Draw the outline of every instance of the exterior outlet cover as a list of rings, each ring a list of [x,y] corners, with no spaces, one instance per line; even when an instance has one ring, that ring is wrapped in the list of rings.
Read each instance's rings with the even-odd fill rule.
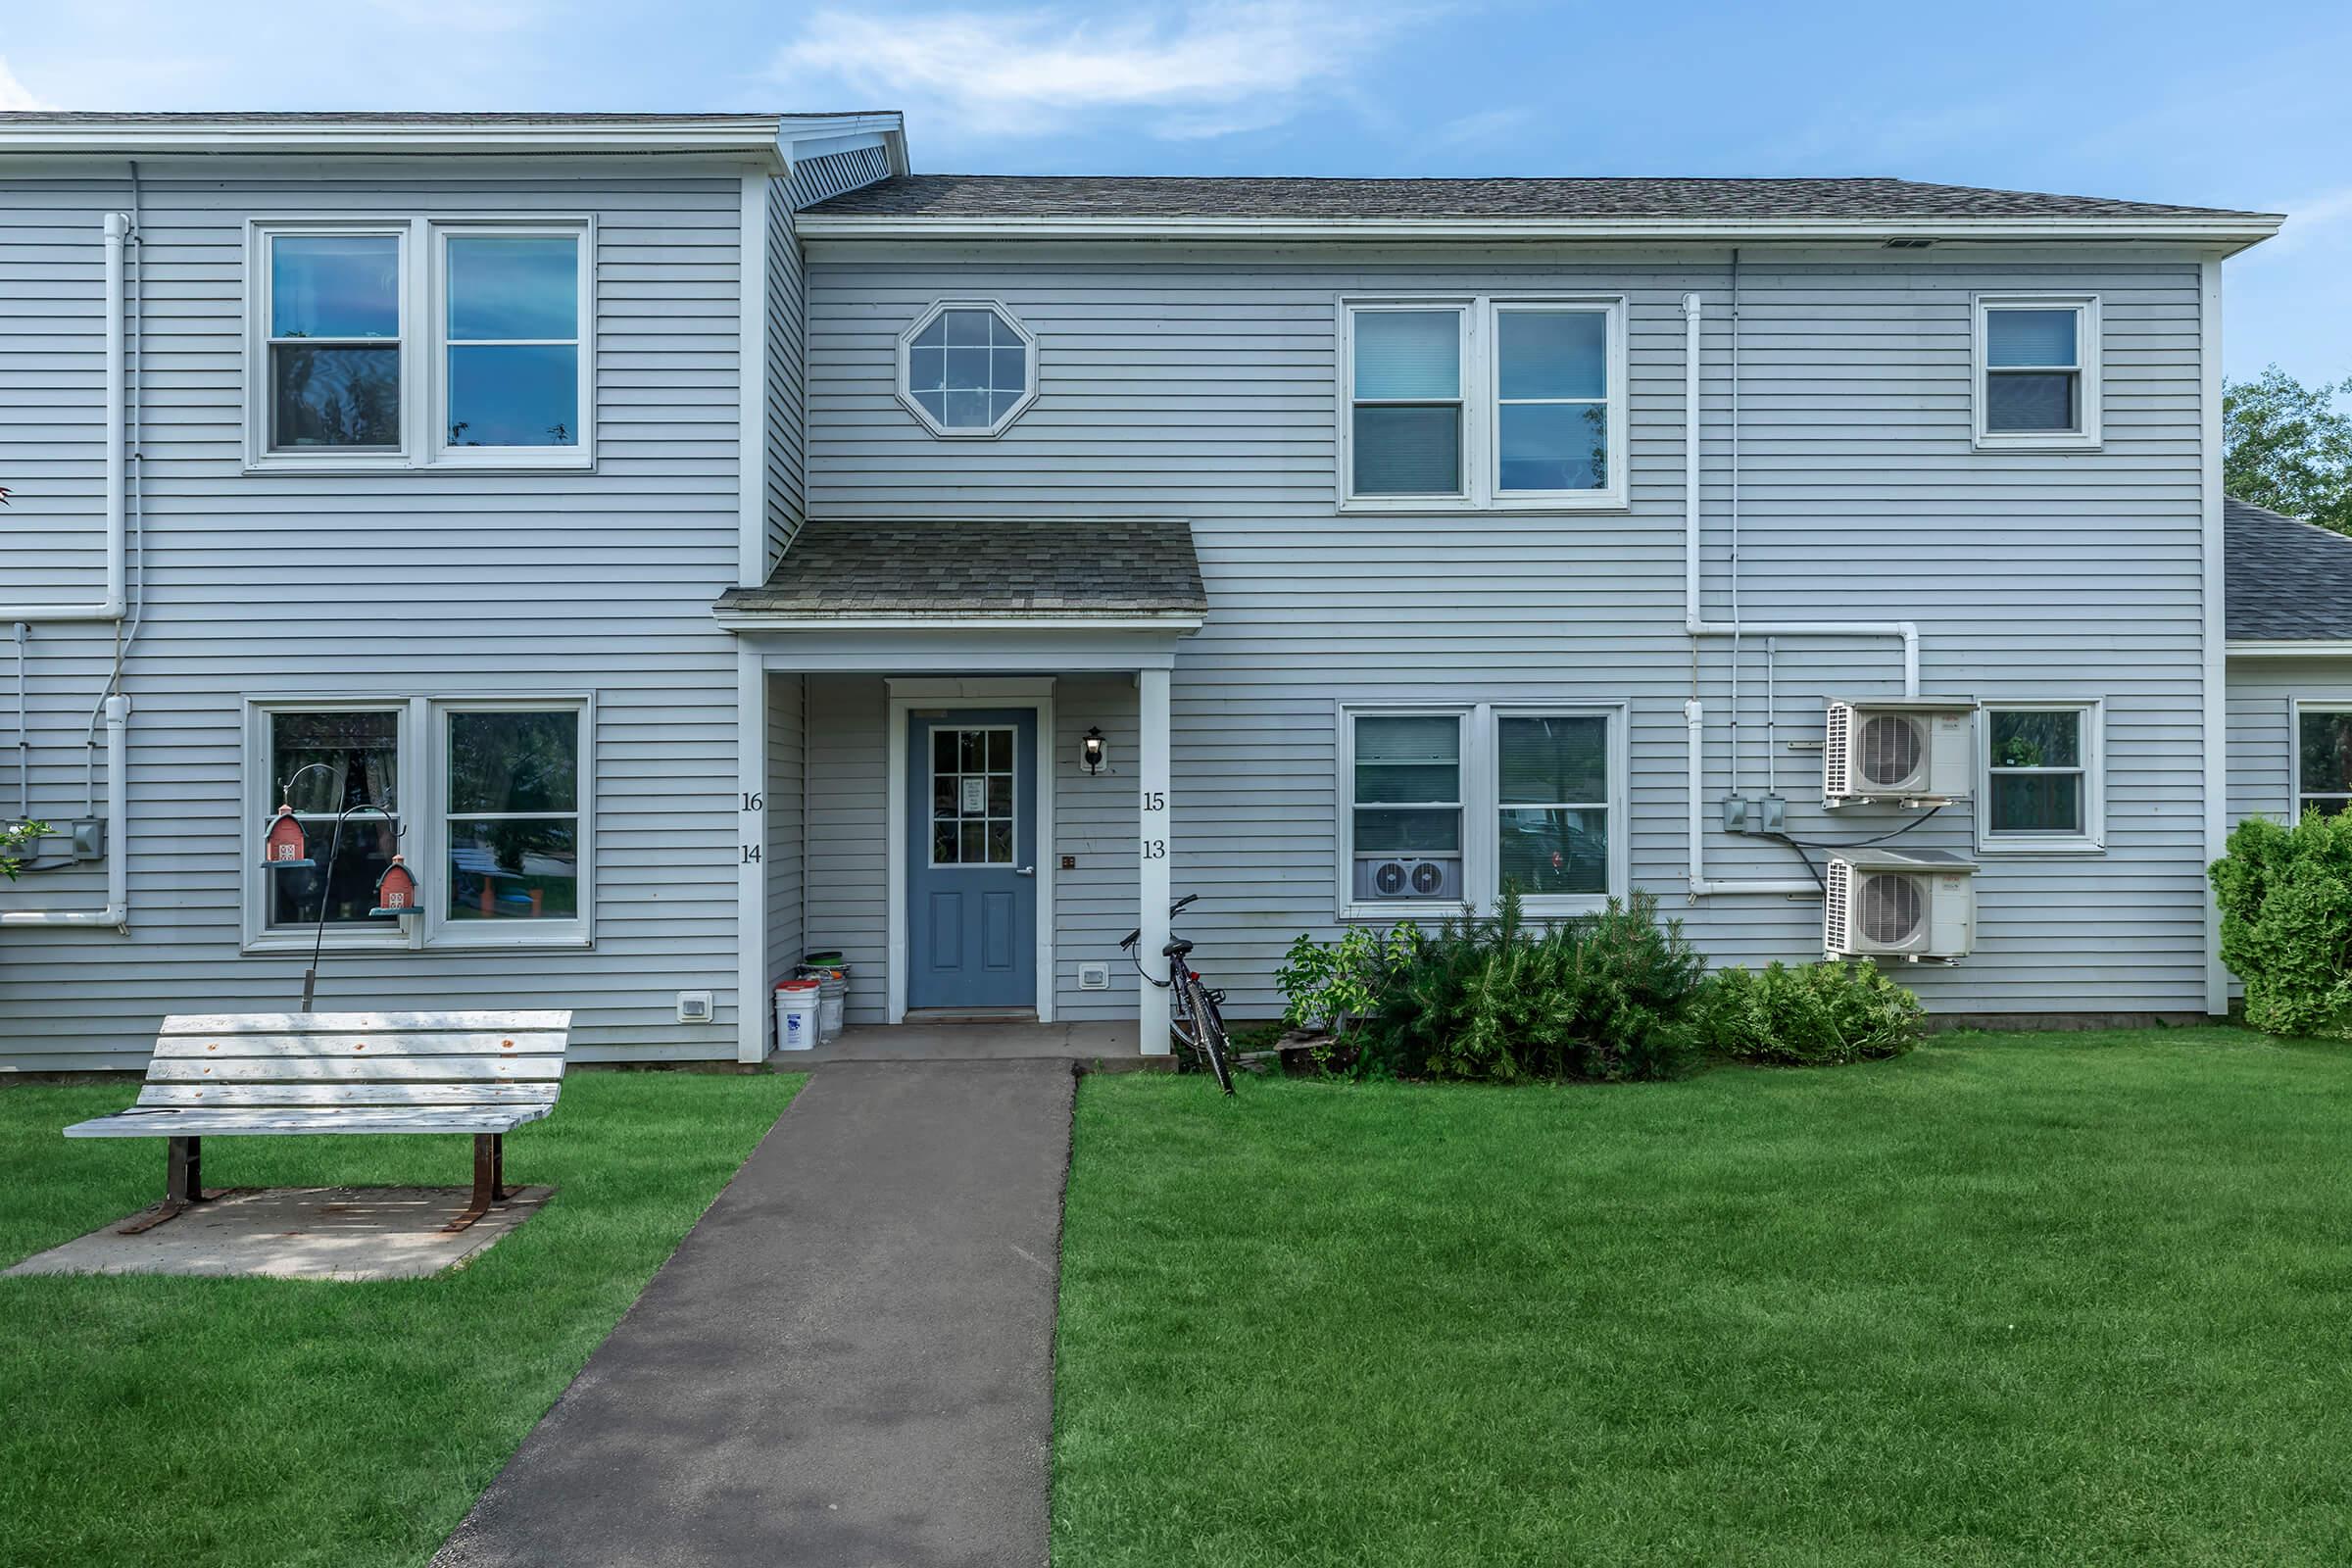
[[[1748,830],[1748,818],[1747,804],[1743,797],[1730,795],[1722,801],[1722,821],[1725,832],[1743,833]]]
[[[106,821],[102,818],[79,818],[71,822],[72,856],[77,862],[103,859],[106,853]]]
[[[1767,833],[1779,833],[1785,831],[1786,819],[1786,799],[1776,795],[1767,795],[1757,801],[1760,831]]]
[[[1109,989],[1109,971],[1107,963],[1092,962],[1081,964],[1078,969],[1078,988],[1085,991],[1105,991]]]
[[[682,1023],[707,1023],[711,1021],[713,1015],[712,995],[708,991],[682,991],[676,995],[676,1019]]]

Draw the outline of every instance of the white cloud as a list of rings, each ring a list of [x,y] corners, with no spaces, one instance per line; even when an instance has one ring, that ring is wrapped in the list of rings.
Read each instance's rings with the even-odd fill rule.
[[[1250,4],[1211,0],[1167,13],[1104,23],[1081,11],[1050,7],[995,14],[950,11],[893,17],[842,10],[819,10],[776,58],[772,74],[801,101],[817,101],[820,83],[839,84],[872,107],[932,107],[958,132],[1016,137],[1054,131],[1096,111],[1152,112],[1152,134],[1187,140],[1271,126],[1295,117],[1318,94],[1335,87],[1415,13],[1390,8],[1301,0]]]
[[[10,68],[5,57],[0,57],[0,111],[31,111],[54,110],[57,106],[41,99],[24,86]]]
[[[1438,144],[1449,147],[1468,147],[1513,135],[1531,123],[1535,118],[1534,110],[1524,106],[1494,108],[1461,117],[1440,126],[1433,136]]]
[[[2329,234],[2352,220],[2352,185],[2272,205],[2269,210],[2285,213],[2288,219],[2278,236],[2252,254],[2260,258],[2264,252],[2277,253],[2291,251],[2310,241]]]

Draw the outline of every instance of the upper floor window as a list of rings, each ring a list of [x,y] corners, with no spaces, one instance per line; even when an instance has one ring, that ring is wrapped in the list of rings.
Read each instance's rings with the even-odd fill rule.
[[[355,224],[301,220],[264,220],[253,224],[248,386],[248,466],[258,468],[399,468],[427,466],[585,466],[589,461],[592,388],[590,234],[587,222],[446,222],[419,218]]]
[[[1342,367],[1344,418],[1342,440],[1342,504],[1357,510],[1436,511],[1480,508],[1605,508],[1625,505],[1624,306],[1620,299],[1472,298],[1460,300],[1371,300],[1344,302]]]
[[[1976,302],[1976,442],[1982,448],[2075,448],[2096,446],[2099,440],[2099,313],[2095,296],[1978,296]]]
[[[2296,816],[2314,810],[2330,815],[2352,810],[2352,706],[2297,705],[2297,776]]]
[[[449,451],[470,456],[480,449],[577,448],[581,441],[581,236],[575,232],[441,229],[445,372],[441,384],[442,443]]]
[[[269,389],[269,451],[398,452],[402,444],[403,236],[398,232],[307,231],[271,234],[265,239],[266,371]]]
[[[903,334],[899,346],[898,391],[903,403],[936,435],[987,437],[1002,433],[1034,399],[1037,388],[1036,339],[1004,306],[991,300],[937,302]]]

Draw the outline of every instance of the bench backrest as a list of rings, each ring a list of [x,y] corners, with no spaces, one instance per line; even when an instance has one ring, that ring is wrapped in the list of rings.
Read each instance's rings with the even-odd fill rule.
[[[569,1011],[450,1011],[426,1012],[174,1015],[165,1019],[137,1104],[141,1106],[230,1108],[296,1106],[549,1106],[555,1102],[563,1075],[570,1016]]]

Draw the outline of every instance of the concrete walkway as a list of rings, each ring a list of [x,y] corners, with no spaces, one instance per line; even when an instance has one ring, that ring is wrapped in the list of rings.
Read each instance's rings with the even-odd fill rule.
[[[583,1568],[1017,1565],[1045,1564],[1057,1246],[1074,1080],[1066,1060],[837,1064],[816,1074],[434,1559],[450,1568],[531,1564]]]

